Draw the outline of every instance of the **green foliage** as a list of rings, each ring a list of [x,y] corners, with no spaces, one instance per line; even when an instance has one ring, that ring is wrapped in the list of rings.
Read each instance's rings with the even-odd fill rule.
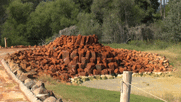
[[[39,39],[43,39],[43,40],[47,38],[47,37],[51,37],[54,33],[58,33],[59,30],[69,26],[73,25],[77,22],[76,19],[78,12],[78,10],[75,5],[74,2],[67,0],[57,0],[53,2],[41,2],[37,7],[35,11],[36,12],[31,13],[28,24],[27,33],[28,39],[34,39],[38,40]],[[37,44],[38,42],[34,43]]]
[[[9,38],[8,46],[12,45],[23,44],[29,44],[34,45],[40,43],[42,39],[43,40],[47,38],[52,36],[53,34],[58,32],[61,29],[65,29],[63,28],[68,27],[77,23],[77,18],[78,10],[76,6],[73,1],[67,0],[61,0],[42,2],[39,1],[37,2],[34,0],[14,0],[7,8],[6,13],[8,17],[2,28],[3,28],[3,34],[1,39],[3,39],[3,37],[5,37]],[[16,40],[17,38],[22,40]],[[37,4],[39,2],[38,6],[36,6]]]
[[[79,12],[91,13],[91,7],[93,0],[73,0],[78,7],[79,8]]]
[[[28,18],[33,9],[32,8],[32,3],[24,3],[24,4],[19,0],[13,0],[15,1],[11,2],[7,8],[6,13],[8,16],[6,21],[2,27],[3,29],[2,33],[3,33],[1,37],[2,41],[3,41],[4,37],[7,37],[9,41],[8,42],[9,47],[11,45],[23,44],[24,45],[28,44],[27,39],[25,35],[26,31],[26,26],[27,28],[26,23]]]
[[[160,40],[148,41],[133,40],[128,43],[130,44],[120,44],[116,43],[108,44],[104,44],[105,46],[109,46],[113,48],[122,48],[132,50],[142,51],[149,50],[156,50],[160,49],[158,50],[168,49],[170,47],[175,45],[174,43],[170,42],[162,41]]]
[[[140,23],[144,16],[144,12],[136,5],[135,4],[133,0],[128,0],[122,1],[118,0],[114,0],[112,3],[112,9],[110,9],[106,10],[105,14],[103,18],[103,29],[102,27],[103,36],[111,39],[111,43],[112,41],[116,43],[124,42],[128,39],[127,32],[127,28],[133,26],[134,26]],[[134,3],[129,3],[132,2]]]
[[[181,21],[180,23],[181,19],[181,1],[179,0],[172,0],[174,1],[170,1],[168,7],[169,5],[170,11],[169,11],[167,16],[163,21],[164,24],[163,29],[162,38],[167,41],[172,41],[177,42],[181,41]]]
[[[0,0],[0,34],[1,36],[2,34],[3,24],[6,20],[7,19],[6,8],[7,8],[9,4],[12,0]],[[1,38],[2,38],[0,35],[0,43],[1,43]],[[3,43],[2,42],[2,44],[3,44]]]
[[[144,11],[139,6],[134,3],[134,0],[121,0],[123,1],[117,0],[94,0],[91,6],[91,13],[80,13],[78,17],[79,22],[77,24],[81,34],[85,35],[92,34],[96,34],[100,37],[98,38],[102,38],[101,42],[125,42],[125,39],[126,41],[128,37],[126,33],[128,27],[133,26],[140,24],[140,23],[145,16]]]
[[[143,11],[144,9],[145,15],[141,22],[144,23],[149,23],[153,22],[155,17],[154,16],[154,15],[156,12],[159,6],[158,0],[135,0],[135,2]]]
[[[97,21],[95,18],[94,14],[90,13],[92,14],[84,13],[79,13],[78,17],[77,18],[79,21],[77,25],[79,30],[79,34],[85,35],[89,35],[96,34],[100,40],[101,38],[101,26]]]
[[[149,49],[165,49],[170,46],[174,44],[172,42],[168,42],[159,40],[149,41],[138,41],[134,40],[130,42],[129,45],[135,45],[142,48]]]

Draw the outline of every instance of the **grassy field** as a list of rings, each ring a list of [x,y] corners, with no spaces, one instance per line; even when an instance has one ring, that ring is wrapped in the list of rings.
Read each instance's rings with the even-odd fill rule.
[[[53,91],[56,95],[59,95],[56,97],[63,97],[63,99],[67,100],[71,100],[74,102],[119,102],[120,98],[120,92],[104,90],[100,89],[95,89],[82,86],[75,86],[58,83],[54,81],[50,78],[43,77],[41,80],[47,81],[46,88]],[[181,78],[181,73],[180,75],[181,69],[181,45],[179,44],[172,44],[158,41],[154,43],[149,43],[137,41],[132,41],[134,42],[130,42],[130,44],[103,44],[103,45],[112,47],[113,48],[122,48],[132,50],[143,51],[148,52],[161,54],[159,55],[164,56],[168,59],[169,59],[171,65],[172,65],[177,69],[176,71],[172,73],[174,77]],[[162,102],[162,101],[142,96],[135,95],[131,94],[131,99],[130,97],[131,102]],[[172,95],[168,93],[168,95],[166,98],[166,99],[171,100],[173,99]]]
[[[52,80],[54,79],[48,78],[49,82],[46,83],[46,88],[53,91],[56,95],[56,97],[61,98],[63,97],[64,101],[64,102],[68,101],[75,102],[119,102],[120,100],[120,92],[115,91],[111,91],[100,89],[89,88],[84,86],[80,86],[68,85],[61,83],[59,83]],[[130,102],[164,102],[159,100],[155,99],[149,98],[143,96],[135,95],[131,94],[130,98]]]

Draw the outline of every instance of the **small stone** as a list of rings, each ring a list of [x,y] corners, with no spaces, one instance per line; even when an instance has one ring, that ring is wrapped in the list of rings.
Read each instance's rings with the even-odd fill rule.
[[[43,87],[45,87],[44,83],[42,81],[38,81],[35,83],[36,84],[32,86],[31,91],[33,91],[38,88],[42,86]]]
[[[57,102],[63,102],[62,99],[63,98],[60,98],[55,101]]]
[[[27,79],[29,78],[25,75],[23,74],[21,74],[19,78],[19,80],[23,82]]]
[[[42,87],[36,88],[34,91],[33,89],[33,93],[36,95],[41,94],[48,94],[48,91],[45,89],[47,88],[45,88],[41,86]]]
[[[46,99],[48,96],[49,98],[49,94],[37,94],[36,97],[40,99],[42,101]]]
[[[101,75],[102,80],[103,79],[107,79],[108,78],[104,75]]]
[[[105,76],[109,79],[113,79],[115,78],[111,75],[107,75]]]
[[[11,69],[14,65],[13,61],[8,61],[9,66]]]
[[[122,74],[118,74],[117,77],[118,78],[122,78],[123,75]]]
[[[11,71],[16,75],[18,70],[20,69],[19,66],[15,66],[11,68]]]
[[[23,72],[21,72],[23,71],[19,69],[18,71],[17,69],[17,75],[16,73],[17,78],[19,78]]]
[[[25,86],[27,86],[30,90],[32,86],[36,84],[35,83],[31,78],[30,80],[29,78],[24,81]]]
[[[43,102],[59,102],[59,101],[56,101],[56,98],[52,96],[51,96],[45,99]],[[60,102],[61,102],[61,101]]]
[[[102,79],[103,78],[99,75],[97,75],[94,77],[98,80]]]

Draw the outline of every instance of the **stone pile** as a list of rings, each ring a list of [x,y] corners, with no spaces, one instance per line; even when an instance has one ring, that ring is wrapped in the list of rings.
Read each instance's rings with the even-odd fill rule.
[[[101,75],[112,74],[120,74],[124,71],[133,71],[134,73],[153,72],[161,72],[172,71],[172,68],[169,67],[169,61],[164,57],[162,57],[157,54],[147,53],[139,51],[123,49],[115,49],[108,46],[103,46],[102,44],[98,43],[98,39],[96,35],[82,36],[81,35],[75,36],[67,36],[63,35],[57,38],[52,42],[47,45],[43,46],[37,46],[39,47],[34,46],[35,49],[29,49],[17,52],[8,56],[6,59],[10,59],[15,63],[20,65],[22,69],[26,72],[33,71],[37,73],[32,76],[37,77],[38,75],[42,75],[43,73],[51,75],[54,78],[59,79],[65,81],[70,81],[70,78],[81,76]]]
[[[8,59],[6,62],[8,63],[9,67],[13,74],[15,74],[16,77],[29,89],[30,89],[30,91],[34,94],[36,98],[38,98],[39,101],[37,102],[63,102],[61,98],[57,99],[52,91],[48,90],[45,88],[45,84],[41,81],[36,81],[38,80],[33,79],[33,74],[34,76],[37,72],[34,71],[24,72],[25,71],[20,68],[22,67],[18,67],[20,66],[12,61],[13,60]]]

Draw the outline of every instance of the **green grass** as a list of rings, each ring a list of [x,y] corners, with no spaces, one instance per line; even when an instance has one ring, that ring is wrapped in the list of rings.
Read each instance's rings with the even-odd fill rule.
[[[112,47],[113,48],[120,48],[132,50],[142,51],[149,50],[163,50],[173,46],[176,46],[180,48],[181,48],[181,47],[178,46],[180,44],[176,44],[171,42],[166,42],[158,40],[154,41],[148,41],[150,42],[142,41],[132,41],[128,43],[130,44],[119,44],[115,43],[109,44],[103,44],[103,45]]]
[[[60,95],[66,100],[72,100],[74,102],[119,102],[120,100],[120,92],[115,91],[111,91],[100,89],[89,88],[84,86],[79,86],[67,85],[60,83],[59,83],[55,85],[51,84],[46,84],[46,88],[53,91],[56,95]],[[135,95],[131,94],[130,98],[130,102],[163,102],[163,101],[155,99],[149,98],[142,96]]]

